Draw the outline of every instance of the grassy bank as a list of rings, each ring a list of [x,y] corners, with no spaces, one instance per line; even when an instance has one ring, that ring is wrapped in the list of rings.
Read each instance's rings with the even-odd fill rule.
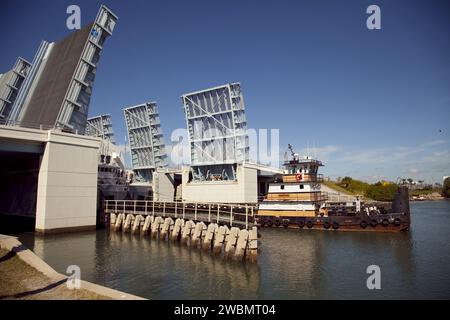
[[[0,299],[15,299],[40,300],[44,299],[55,300],[87,300],[104,300],[109,298],[83,289],[73,290],[69,290],[64,279],[56,282],[50,279],[23,261],[12,251],[0,249]]]
[[[366,200],[385,201],[392,201],[397,190],[397,185],[393,183],[385,181],[380,181],[376,183],[372,184],[367,183],[350,177],[346,177],[337,181],[328,181],[324,182],[325,185],[338,191],[345,194],[352,195],[362,195]]]

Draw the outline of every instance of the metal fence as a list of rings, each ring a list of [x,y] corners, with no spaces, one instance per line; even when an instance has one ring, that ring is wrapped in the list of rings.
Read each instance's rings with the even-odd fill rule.
[[[249,229],[255,224],[255,220],[256,206],[247,204],[230,204],[208,203],[199,203],[183,202],[179,201],[173,202],[147,201],[143,200],[105,200],[105,205],[104,209],[105,213],[113,213],[117,214],[121,213],[147,216],[148,215],[176,218],[189,219],[196,221],[200,221],[212,223],[223,224]]]

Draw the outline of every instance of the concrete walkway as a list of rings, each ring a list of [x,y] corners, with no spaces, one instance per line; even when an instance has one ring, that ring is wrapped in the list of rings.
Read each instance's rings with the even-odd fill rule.
[[[85,281],[81,280],[81,288],[70,290],[67,286],[67,276],[58,273],[26,247],[14,237],[2,235],[0,233],[0,299],[30,299],[71,300],[85,299],[94,300],[107,300],[111,299],[124,300],[143,300],[143,298],[101,286]]]

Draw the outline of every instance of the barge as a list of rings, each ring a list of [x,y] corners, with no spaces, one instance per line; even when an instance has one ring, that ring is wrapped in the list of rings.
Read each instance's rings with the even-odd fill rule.
[[[323,176],[317,172],[324,163],[309,156],[300,158],[298,154],[294,153],[290,144],[289,149],[293,158],[284,162],[284,173],[276,177],[274,182],[269,184],[268,193],[264,200],[259,204],[257,214],[257,222],[262,227],[274,227],[327,230],[352,231],[395,232],[409,230],[410,222],[409,196],[407,187],[399,186],[391,204],[378,206],[369,203],[363,204],[357,197],[350,207],[344,203],[341,207],[327,201],[327,194],[320,189],[323,181]]]

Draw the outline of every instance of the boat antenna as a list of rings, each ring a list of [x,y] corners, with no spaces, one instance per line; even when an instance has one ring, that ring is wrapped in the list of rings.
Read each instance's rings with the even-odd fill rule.
[[[291,153],[292,157],[295,158],[295,151],[294,153],[293,148],[291,144],[288,144],[288,148]]]

